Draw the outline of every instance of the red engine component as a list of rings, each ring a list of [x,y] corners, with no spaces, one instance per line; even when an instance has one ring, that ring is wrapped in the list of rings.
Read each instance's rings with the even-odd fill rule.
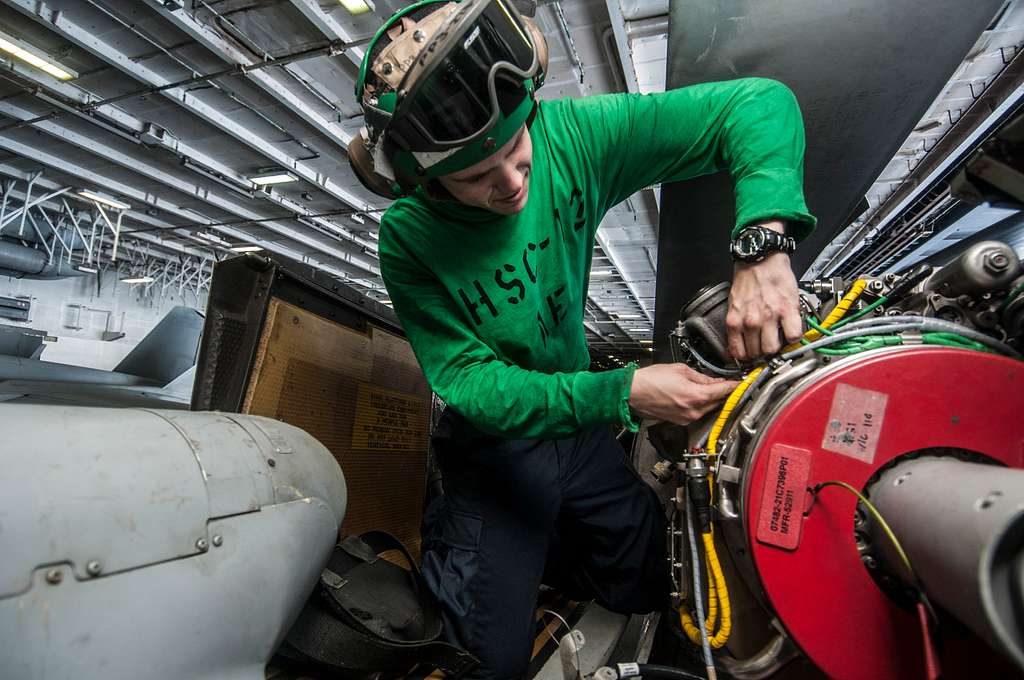
[[[840,479],[860,490],[883,465],[909,452],[940,446],[968,450],[1011,467],[1024,467],[1024,363],[996,355],[955,349],[922,347],[878,355],[822,371],[810,384],[793,392],[760,435],[744,483],[744,522],[749,545],[767,599],[796,644],[830,677],[845,680],[872,680],[925,677],[921,632],[917,618],[881,592],[862,561],[853,535],[857,498],[841,489],[822,489],[810,514],[811,489],[820,482]]]

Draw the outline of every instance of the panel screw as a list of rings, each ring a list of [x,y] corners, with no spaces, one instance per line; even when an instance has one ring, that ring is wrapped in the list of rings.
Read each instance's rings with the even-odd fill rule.
[[[223,543],[223,539],[221,535],[214,535],[212,538],[212,544],[216,547],[220,547]]]
[[[208,548],[208,542],[205,538],[201,538],[196,541],[195,546],[199,551],[205,552]]]
[[[385,62],[381,68],[382,72],[386,75],[390,75],[393,71],[393,65],[389,62]]]
[[[102,567],[99,561],[93,560],[87,563],[86,568],[87,573],[92,576],[96,576],[100,574],[102,570]]]
[[[413,38],[415,42],[422,42],[426,39],[426,35],[422,30],[416,29],[413,34]]]
[[[271,467],[275,467],[276,465],[276,461],[273,459],[268,459],[268,465]]]
[[[47,571],[45,575],[45,578],[48,583],[52,585],[58,585],[62,580],[62,572],[58,569],[54,568]]]

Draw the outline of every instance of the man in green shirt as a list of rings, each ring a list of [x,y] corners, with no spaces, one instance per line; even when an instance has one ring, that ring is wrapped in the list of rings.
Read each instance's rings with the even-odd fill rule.
[[[433,441],[444,476],[445,498],[432,506],[424,523],[423,574],[442,605],[448,638],[482,658],[479,677],[519,677],[528,665],[536,593],[542,578],[552,579],[577,597],[592,597],[617,612],[646,612],[663,605],[667,591],[663,511],[654,495],[629,466],[611,432],[614,426],[635,431],[642,417],[686,424],[713,410],[736,385],[672,363],[591,373],[583,320],[596,229],[609,209],[643,187],[727,169],[736,183],[736,235],[745,230],[734,275],[727,321],[731,353],[740,360],[778,352],[781,336],[794,341],[801,333],[796,284],[786,252],[815,225],[802,197],[803,129],[795,98],[782,84],[760,78],[714,83],[653,95],[618,95],[536,102],[546,51],[541,34],[505,0],[426,0],[393,15],[369,45],[356,89],[368,126],[349,149],[353,167],[367,186],[385,195],[400,196],[381,219],[380,243],[381,276],[431,388],[449,405]]]

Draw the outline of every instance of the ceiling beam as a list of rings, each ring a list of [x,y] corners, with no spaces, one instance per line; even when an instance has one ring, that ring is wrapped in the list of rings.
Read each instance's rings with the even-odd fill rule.
[[[168,187],[242,219],[261,220],[268,216],[250,210],[244,203],[215,193],[206,188],[185,180],[136,155],[127,154],[97,139],[65,127],[58,121],[39,121],[32,125],[52,136],[87,151],[96,156],[163,184]],[[285,238],[308,245],[316,244],[315,249],[332,257],[346,262],[365,273],[374,276],[380,275],[376,262],[337,247],[341,245],[332,237],[328,243],[300,232],[293,227],[278,222],[268,221],[259,224]],[[21,107],[11,101],[0,101],[0,113],[21,120],[35,118],[35,112]],[[111,188],[110,180],[106,181],[98,187]],[[209,222],[219,221],[203,216]],[[39,156],[28,155],[43,162]],[[0,134],[0,146],[5,142]]]
[[[172,87],[159,92],[186,110],[277,164],[337,199],[361,211],[370,211],[374,208],[358,196],[314,168],[281,150],[273,143],[254,134],[251,129],[193,95],[184,87]],[[165,86],[173,81],[116,49],[93,34],[88,26],[80,25],[69,19],[67,15],[51,7],[41,0],[3,0],[4,3],[52,30],[65,39],[75,44],[135,79],[154,88]]]
[[[313,103],[305,100],[290,89],[286,79],[265,69],[253,71],[243,70],[244,76],[253,82],[263,90],[333,143],[345,148],[353,135],[333,121],[316,111]],[[238,48],[220,32],[198,21],[184,9],[172,9],[160,0],[145,0],[149,7],[222,60],[234,65],[252,66],[263,62],[250,56],[247,51]]]
[[[0,137],[0,148],[48,166],[98,187],[102,187],[138,202],[151,205],[170,214],[176,215],[203,228],[216,221],[194,210],[180,207],[166,200],[112,179],[40,150],[7,138]],[[293,240],[311,249],[325,254],[352,267],[359,268],[349,261],[347,253],[331,249],[301,233],[296,231]],[[253,242],[255,237],[243,230],[232,226],[217,226],[215,230],[242,241]],[[276,243],[268,246],[267,250],[273,250],[294,259],[309,262],[308,256]],[[353,280],[354,274],[321,262],[315,264],[347,280]],[[124,232],[125,237],[132,232]]]
[[[332,15],[323,11],[319,3],[315,0],[291,0],[291,2],[323,35],[332,40],[338,40],[351,44],[354,40],[345,27],[335,20]],[[363,48],[353,48],[344,51],[344,55],[359,69],[365,52]]]
[[[230,184],[237,184],[239,188],[251,187],[251,182],[245,176],[210,156],[196,147],[180,140],[172,132],[154,128],[146,121],[137,118],[112,105],[100,105],[91,114],[83,114],[79,117],[105,129],[112,123],[134,139],[139,139],[148,129],[152,134],[146,135],[146,145],[162,148],[181,159],[186,159],[207,170],[222,176]],[[55,94],[69,102],[87,104],[95,99],[92,94],[71,83],[58,80],[36,69],[12,60],[10,67],[16,76],[27,83],[26,87],[34,86]],[[285,210],[304,217],[317,224],[325,230],[361,247],[374,247],[374,243],[329,219],[321,217],[310,217],[316,212],[278,192],[261,192],[253,192],[254,197],[279,206]],[[189,172],[206,177],[190,164],[184,164]],[[36,96],[46,96],[42,91],[32,90]],[[368,218],[380,220],[376,213],[371,213]]]

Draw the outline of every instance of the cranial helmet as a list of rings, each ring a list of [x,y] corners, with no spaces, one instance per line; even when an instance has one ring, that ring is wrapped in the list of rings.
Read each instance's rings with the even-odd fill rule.
[[[367,46],[354,91],[364,111],[365,126],[348,145],[348,157],[357,177],[369,190],[393,199],[430,180],[472,166],[506,144],[532,116],[536,107],[535,93],[542,83],[547,64],[547,45],[537,25],[521,15],[508,0],[422,0],[394,14],[375,34]]]

